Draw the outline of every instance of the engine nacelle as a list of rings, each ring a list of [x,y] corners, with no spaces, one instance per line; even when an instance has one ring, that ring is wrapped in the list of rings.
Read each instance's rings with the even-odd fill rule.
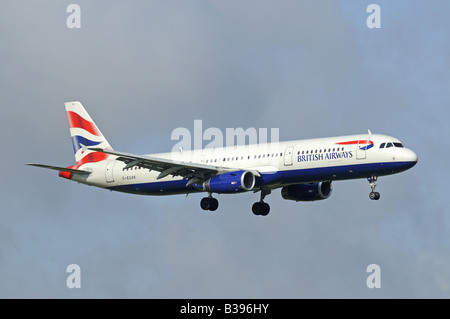
[[[252,190],[255,185],[256,180],[254,174],[249,171],[236,171],[234,172],[229,172],[214,176],[205,182],[203,184],[204,189],[209,192],[222,193],[231,193],[248,191]]]
[[[298,184],[287,186],[282,188],[281,193],[283,198],[287,200],[304,201],[313,201],[326,199],[331,196],[332,190],[331,180],[330,182],[323,182],[303,184]]]

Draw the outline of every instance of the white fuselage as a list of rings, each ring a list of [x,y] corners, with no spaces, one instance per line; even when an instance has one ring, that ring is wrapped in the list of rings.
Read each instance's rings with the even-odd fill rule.
[[[412,151],[402,146],[397,139],[389,136],[377,134],[363,134],[355,135],[290,141],[274,143],[247,145],[220,148],[153,154],[147,156],[184,162],[252,171],[260,175],[255,189],[264,187],[275,188],[293,184],[361,178],[367,178],[371,176],[381,176],[401,172],[415,165],[418,156]],[[197,192],[202,190],[192,186],[185,187],[187,180],[177,176],[169,175],[160,179],[156,178],[161,173],[136,166],[126,169],[126,164],[116,160],[113,156],[108,159],[100,162],[83,164],[79,169],[91,171],[90,175],[86,177],[75,174],[72,179],[87,184],[119,191],[139,194],[158,195]]]

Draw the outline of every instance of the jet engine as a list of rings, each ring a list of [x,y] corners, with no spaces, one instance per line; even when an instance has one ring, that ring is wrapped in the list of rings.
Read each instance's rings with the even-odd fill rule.
[[[206,191],[210,192],[221,193],[228,193],[243,192],[252,190],[255,185],[255,176],[252,172],[248,171],[236,171],[232,172],[229,172],[214,176],[209,179],[203,183],[203,187]]]
[[[332,188],[331,181],[327,182],[322,182],[302,184],[298,184],[287,186],[282,188],[281,193],[283,198],[287,200],[304,201],[313,201],[326,199],[330,196],[332,192]]]

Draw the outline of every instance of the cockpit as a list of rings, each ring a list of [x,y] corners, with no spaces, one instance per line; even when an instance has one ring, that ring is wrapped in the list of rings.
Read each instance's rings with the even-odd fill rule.
[[[396,147],[397,148],[404,148],[403,144],[398,142],[389,142],[385,143],[381,143],[380,146],[381,149],[386,148]]]

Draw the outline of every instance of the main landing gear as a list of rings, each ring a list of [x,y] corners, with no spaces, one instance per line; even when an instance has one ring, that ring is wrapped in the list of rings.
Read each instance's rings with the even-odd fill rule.
[[[379,200],[380,198],[380,194],[379,192],[375,192],[376,183],[377,179],[377,176],[374,175],[368,178],[367,178],[370,184],[371,190],[372,190],[369,195],[369,198],[372,200]]]
[[[211,193],[210,192],[208,197],[203,197],[200,203],[201,208],[204,210],[214,211],[217,210],[219,204],[217,199],[213,198]]]
[[[268,215],[270,211],[270,207],[269,204],[268,204],[263,201],[266,195],[270,194],[271,192],[271,190],[265,189],[261,189],[261,197],[259,202],[255,202],[252,207],[252,211],[255,215],[259,215],[264,216]]]
[[[259,215],[264,216],[268,215],[270,211],[270,207],[269,204],[268,204],[263,201],[266,195],[268,195],[271,193],[271,189],[261,189],[261,195],[260,200],[259,202],[255,202],[252,207],[252,211],[255,215]],[[209,196],[207,197],[202,198],[200,205],[203,210],[216,211],[219,205],[218,200],[212,197],[212,193],[209,193]]]

